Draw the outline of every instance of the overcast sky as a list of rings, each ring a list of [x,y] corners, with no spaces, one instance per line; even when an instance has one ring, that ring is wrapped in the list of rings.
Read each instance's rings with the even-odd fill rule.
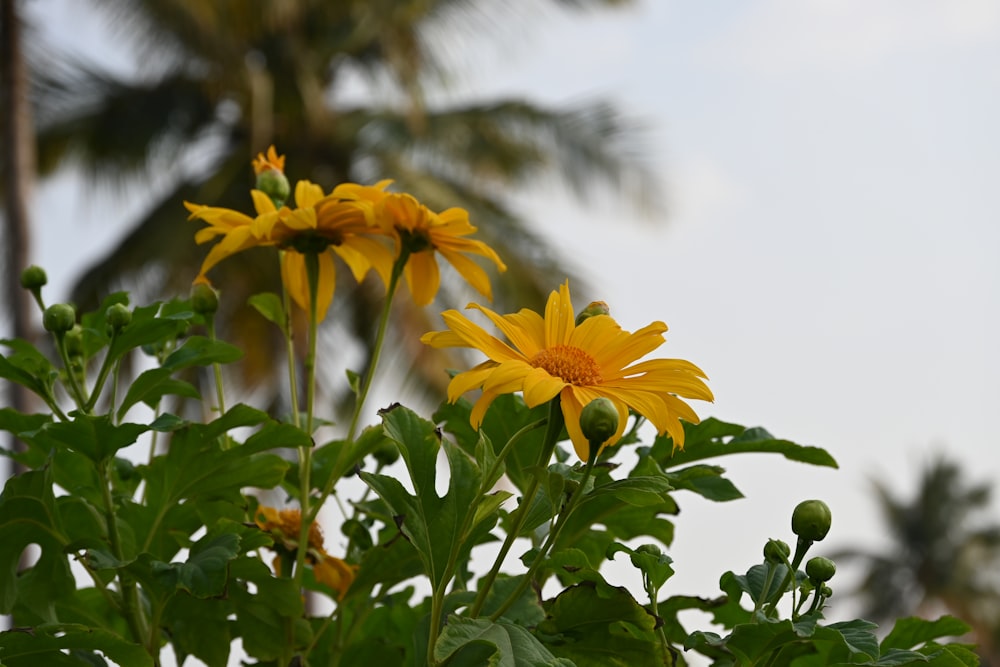
[[[770,456],[722,461],[749,499],[722,506],[682,495],[672,592],[711,595],[725,569],[746,570],[768,537],[789,539],[788,518],[797,501],[823,497],[834,511],[830,546],[881,540],[866,477],[876,475],[901,491],[910,489],[921,466],[938,450],[962,460],[975,480],[1000,480],[1000,456],[994,425],[1000,400],[1000,263],[1000,188],[1000,5],[993,0],[763,0],[720,3],[647,0],[630,9],[577,15],[548,11],[500,31],[497,40],[466,38],[480,49],[456,79],[455,95],[518,95],[553,104],[570,104],[581,98],[605,97],[646,127],[646,150],[661,180],[668,210],[654,222],[619,204],[586,206],[539,191],[519,197],[522,208],[545,223],[544,229],[587,273],[620,322],[630,330],[661,319],[671,327],[663,354],[691,359],[708,372],[717,402],[696,407],[701,415],[766,427],[777,436],[824,447],[839,460],[841,471],[817,470]],[[34,256],[62,290],[127,219],[108,197],[86,198],[65,180],[39,189],[36,214],[46,230],[34,240]],[[33,13],[60,4],[63,14],[47,28],[70,40],[83,33],[85,4],[35,0]]]

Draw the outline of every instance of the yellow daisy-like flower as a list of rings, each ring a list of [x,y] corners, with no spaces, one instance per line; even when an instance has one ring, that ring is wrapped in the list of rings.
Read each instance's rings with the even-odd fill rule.
[[[266,154],[262,152],[258,154],[256,158],[252,160],[252,165],[255,174],[259,175],[268,170],[274,170],[284,173],[285,155],[278,155],[274,145],[271,145]]]
[[[489,359],[453,378],[448,387],[448,400],[455,403],[462,394],[477,388],[483,390],[471,413],[472,427],[478,428],[490,404],[501,394],[521,391],[529,408],[559,397],[568,432],[579,457],[587,461],[590,447],[579,425],[582,408],[596,398],[605,397],[614,404],[619,414],[618,431],[600,446],[615,445],[625,431],[629,407],[648,419],[661,435],[668,432],[677,448],[683,448],[684,433],[680,418],[696,424],[699,418],[682,397],[712,401],[713,394],[704,382],[705,374],[696,365],[681,359],[659,359],[638,361],[661,345],[667,328],[663,322],[654,322],[633,333],[624,330],[607,314],[595,314],[576,324],[567,282],[548,298],[544,316],[525,308],[515,314],[501,315],[475,304],[469,305],[485,314],[510,342],[503,342],[454,309],[442,313],[449,330],[424,334],[421,341],[436,348],[467,347],[481,350]]]
[[[325,551],[322,532],[317,523],[309,525],[306,561],[312,565],[315,579],[338,592],[338,598],[342,599],[355,578],[357,567],[330,555]],[[255,523],[261,530],[270,533],[282,550],[290,554],[297,552],[301,525],[301,512],[297,509],[278,509],[265,506],[259,506],[255,516]],[[279,555],[273,563],[276,572],[281,572]]]
[[[404,272],[404,277],[416,304],[423,306],[432,302],[440,287],[440,275],[435,253],[440,253],[470,285],[491,301],[492,291],[489,278],[484,269],[466,255],[478,255],[491,260],[502,273],[507,267],[492,248],[483,242],[468,237],[478,229],[470,224],[467,210],[455,207],[436,214],[409,194],[384,192],[391,181],[385,179],[374,186],[343,184],[334,189],[333,196],[372,204],[376,222],[397,239],[396,254],[397,259],[405,250],[409,254]]]
[[[239,252],[255,246],[275,246],[285,250],[282,259],[282,280],[294,301],[306,311],[309,307],[309,290],[305,253],[315,253],[318,259],[317,314],[320,321],[324,318],[333,298],[336,277],[333,257],[328,249],[343,259],[359,283],[372,267],[388,282],[393,262],[392,251],[376,238],[386,234],[372,223],[371,205],[364,202],[341,200],[323,193],[320,187],[307,181],[298,181],[295,190],[295,209],[284,207],[278,209],[270,197],[262,191],[254,189],[250,192],[258,216],[252,217],[231,209],[206,206],[184,202],[193,219],[201,219],[209,225],[196,233],[195,240],[199,244],[223,237],[210,251],[203,263],[196,282],[207,282],[206,273],[219,262]]]

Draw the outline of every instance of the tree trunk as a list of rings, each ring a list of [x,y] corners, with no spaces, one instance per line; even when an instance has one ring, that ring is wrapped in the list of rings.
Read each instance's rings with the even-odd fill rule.
[[[20,274],[28,264],[29,252],[29,205],[35,174],[35,142],[29,98],[28,75],[22,44],[22,23],[19,10],[20,0],[0,0],[0,100],[6,112],[0,114],[3,120],[2,126],[4,194],[3,241],[4,252],[3,274],[5,307],[11,321],[13,337],[32,341],[34,334],[31,317],[33,307],[31,295],[20,286]],[[30,393],[18,384],[10,383],[7,390],[10,407],[23,412],[30,408]],[[21,445],[15,440],[15,450]]]

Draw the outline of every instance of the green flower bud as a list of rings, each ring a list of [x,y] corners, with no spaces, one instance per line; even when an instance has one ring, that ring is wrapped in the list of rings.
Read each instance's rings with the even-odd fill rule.
[[[763,553],[765,560],[770,563],[780,564],[785,563],[790,556],[791,552],[790,546],[782,540],[770,539],[766,544],[764,548]]]
[[[106,322],[113,332],[118,332],[131,322],[132,314],[127,306],[117,302],[106,309],[105,314]]]
[[[617,409],[610,399],[603,397],[599,397],[586,405],[583,409],[580,416],[580,426],[583,434],[588,440],[592,447],[598,447],[610,438],[616,434],[619,424],[619,417]]]
[[[191,297],[192,307],[195,312],[203,315],[214,314],[218,309],[218,294],[212,286],[203,282],[199,282],[194,285],[191,290]]]
[[[54,304],[46,309],[43,314],[43,326],[46,331],[58,334],[63,334],[73,328],[76,318],[75,308],[69,304]]]
[[[793,511],[792,520],[792,531],[802,539],[815,542],[823,540],[829,532],[832,521],[832,515],[830,509],[823,501],[814,499],[801,502]]]
[[[836,571],[836,566],[834,562],[828,558],[822,557],[812,557],[806,564],[806,572],[811,581],[815,583],[822,583],[830,580],[834,575]]]
[[[281,207],[288,198],[290,194],[290,185],[288,179],[282,171],[273,168],[269,168],[262,171],[257,175],[256,184],[256,188],[269,196],[277,207]]]
[[[389,441],[385,441],[372,452],[372,456],[379,465],[386,466],[390,465],[399,459],[400,455],[398,447],[394,442]]]
[[[65,333],[64,339],[67,355],[71,357],[78,357],[83,355],[83,329],[77,323],[72,328]]]
[[[832,597],[833,593],[832,589],[828,585],[824,584],[820,587],[820,593],[824,598],[828,598]]]
[[[33,291],[38,290],[47,284],[47,275],[43,268],[32,265],[23,270],[20,276],[20,284],[25,289]]]
[[[609,315],[610,311],[609,306],[604,301],[596,301],[591,303],[578,314],[574,323],[578,326],[584,321],[590,317],[597,315]]]

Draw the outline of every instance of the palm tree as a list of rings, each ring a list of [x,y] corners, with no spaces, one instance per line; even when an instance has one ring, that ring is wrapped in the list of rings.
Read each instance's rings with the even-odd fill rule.
[[[98,297],[126,284],[145,299],[186,290],[204,252],[196,249],[179,205],[182,200],[246,209],[250,157],[273,142],[290,157],[290,179],[307,178],[327,188],[341,181],[371,182],[388,176],[432,207],[461,206],[469,210],[484,240],[495,247],[510,267],[496,296],[501,308],[537,304],[565,273],[556,254],[535,230],[504,199],[510,189],[553,173],[574,191],[585,195],[595,184],[629,189],[633,199],[649,200],[651,179],[627,144],[631,134],[612,107],[599,103],[563,110],[546,109],[520,99],[447,106],[432,104],[426,93],[428,81],[442,79],[448,35],[467,37],[510,8],[511,3],[463,0],[278,0],[251,3],[195,0],[93,0],[135,45],[143,66],[142,78],[127,80],[67,57],[46,65],[41,85],[40,163],[44,172],[74,158],[93,177],[126,179],[138,173],[152,174],[157,187],[144,215],[118,245],[80,277],[72,297],[80,305],[95,305]],[[261,344],[259,319],[246,317],[246,296],[275,286],[278,272],[251,251],[213,270],[213,279],[225,287],[232,310],[219,319],[240,321],[234,331],[245,349],[256,351],[245,360],[245,376],[253,380],[272,364],[273,346]],[[336,300],[331,319],[364,345],[371,339],[376,291],[364,286]],[[340,94],[347,81],[360,76],[385,94],[354,103]],[[550,0],[555,4],[582,9],[627,4],[621,0]],[[426,314],[410,309],[403,321],[427,330]],[[442,290],[446,303],[465,303],[453,281]],[[407,366],[422,367],[411,355]]]
[[[856,549],[844,552],[838,556],[860,561],[864,569],[863,579],[856,594],[863,605],[862,615],[879,623],[909,615],[927,615],[944,610],[971,624],[985,664],[1000,665],[995,642],[1000,625],[1000,582],[995,575],[1000,569],[1000,523],[984,521],[983,513],[989,509],[992,488],[989,483],[968,484],[959,464],[939,456],[926,466],[915,494],[910,498],[898,498],[880,479],[872,482],[886,531],[892,541],[887,551],[879,553]]]

